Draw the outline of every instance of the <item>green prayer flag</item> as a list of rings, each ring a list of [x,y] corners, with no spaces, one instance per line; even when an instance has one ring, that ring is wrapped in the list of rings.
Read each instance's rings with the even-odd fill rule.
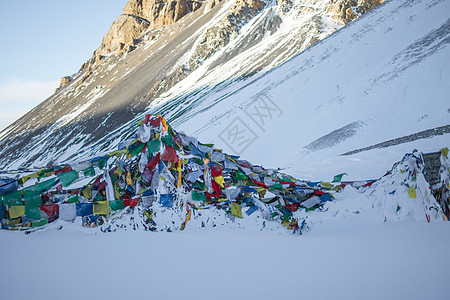
[[[159,152],[160,150],[160,141],[157,139],[150,141],[147,144],[147,149],[149,154]]]
[[[41,191],[50,189],[55,183],[57,179],[53,178],[39,183],[40,184],[32,185],[21,190],[25,193],[38,193],[38,195]]]
[[[124,208],[124,201],[120,199],[118,200],[109,201],[110,208],[113,210],[119,210]]]
[[[56,180],[57,179],[53,178],[52,179],[39,183],[38,186],[37,190],[40,192],[43,190],[47,190],[49,189],[55,184]]]
[[[289,182],[293,183],[294,182],[291,178],[287,176],[283,176],[281,180],[279,181],[284,182]]]
[[[168,146],[172,146],[174,145],[171,134],[170,133],[169,131],[168,134],[164,136],[161,137],[161,141],[162,141]]]
[[[203,160],[195,157],[191,159],[193,160],[193,161],[200,165],[203,165],[204,164]]]
[[[42,205],[42,200],[39,192],[28,191],[24,191],[24,198],[25,206],[28,207],[40,207],[41,203]]]
[[[270,192],[271,191],[276,189],[279,190],[283,190],[283,188],[282,184],[278,183],[276,184],[275,184],[269,187]]]
[[[43,226],[47,224],[48,224],[48,219],[45,218],[37,221],[33,221],[32,223],[32,227],[38,227]]]
[[[25,213],[28,218],[32,219],[37,220],[41,219],[40,209],[39,207],[35,207],[27,205],[25,205]]]
[[[247,178],[247,177],[244,173],[239,170],[235,170],[234,173],[234,178],[237,180],[246,180]]]
[[[72,183],[77,179],[78,179],[78,175],[77,171],[68,171],[70,172],[63,173],[58,175],[59,178],[63,186],[66,187],[70,185]]]
[[[206,184],[203,182],[196,181],[194,185],[192,186],[195,188],[196,188],[200,190],[206,190]]]
[[[191,191],[192,200],[195,201],[206,201],[206,195],[205,195],[202,193],[198,193],[194,191]]]
[[[84,170],[83,171],[84,176],[86,177],[90,177],[95,175],[95,170],[93,166],[90,166],[90,167]]]
[[[106,164],[107,160],[107,158],[102,158],[98,161],[97,166],[98,164],[99,169],[103,169]]]
[[[70,203],[78,203],[79,201],[79,196],[77,195],[75,195],[71,197],[68,199],[69,204]]]
[[[131,156],[135,156],[142,152],[142,151],[144,148],[146,144],[144,143],[142,143],[138,145],[131,148],[131,149],[129,148],[128,150]]]
[[[42,200],[39,192],[31,191],[25,191],[24,194],[25,209],[25,213],[28,218],[37,220],[41,219],[40,208],[41,203],[42,205]]]
[[[104,198],[101,192],[98,192],[96,195],[94,200],[97,201],[103,201],[104,199]]]
[[[22,198],[22,194],[19,192],[14,192],[9,194],[3,195],[3,201],[4,205],[11,206],[21,206],[23,205]]]
[[[342,177],[345,175],[349,175],[347,173],[343,173],[341,174],[335,175],[333,181],[331,182],[340,182],[342,181]]]

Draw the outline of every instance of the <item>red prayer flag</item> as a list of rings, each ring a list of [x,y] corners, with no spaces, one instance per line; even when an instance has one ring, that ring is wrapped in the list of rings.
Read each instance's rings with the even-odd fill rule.
[[[314,190],[313,195],[318,196],[320,196],[325,194],[327,194],[318,190]]]
[[[220,197],[222,195],[222,191],[219,185],[213,180],[211,180],[212,185],[214,192],[213,194],[207,193],[205,193],[206,196],[213,197]]]
[[[256,180],[252,178],[252,181],[259,186],[266,188],[264,189],[269,189],[269,187],[263,183]]]
[[[179,161],[179,159],[173,147],[169,146],[166,146],[164,153],[161,156],[161,160],[166,161],[172,161],[178,163]]]
[[[212,165],[211,168],[211,173],[212,177],[222,176],[222,170],[220,166],[218,165]]]
[[[154,157],[150,160],[150,161],[145,167],[149,169],[150,170],[154,170],[154,169],[159,162],[160,158],[160,153],[159,153]]]
[[[52,204],[48,205],[42,205],[40,206],[40,210],[45,212],[48,216],[49,218],[54,216],[58,215],[59,210],[59,206],[56,204]]]
[[[55,171],[55,175],[59,175],[63,173],[65,173],[73,170],[72,169],[70,166],[66,166],[61,169]]]
[[[133,207],[137,206],[139,203],[140,198],[135,198],[137,199],[126,199],[122,200],[124,201],[124,206],[128,206]]]

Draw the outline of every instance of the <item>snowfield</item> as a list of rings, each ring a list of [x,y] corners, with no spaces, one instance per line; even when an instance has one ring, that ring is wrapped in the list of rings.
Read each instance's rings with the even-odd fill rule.
[[[321,224],[303,236],[274,234],[269,232],[251,232],[243,230],[209,229],[200,229],[169,233],[135,232],[121,232],[110,234],[96,234],[91,230],[81,228],[78,224],[64,224],[63,230],[55,230],[27,236],[16,232],[0,231],[2,246],[0,251],[2,259],[1,294],[4,299],[123,299],[334,299],[406,299],[444,299],[448,293],[447,271],[450,266],[447,256],[450,248],[450,223],[398,222],[381,223],[368,220],[363,214]]]

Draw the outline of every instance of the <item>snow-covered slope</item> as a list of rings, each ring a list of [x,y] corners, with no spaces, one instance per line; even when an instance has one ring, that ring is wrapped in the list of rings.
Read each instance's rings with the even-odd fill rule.
[[[450,64],[448,58],[450,54],[450,21],[446,12],[450,11],[450,1],[388,1],[277,68],[248,78],[219,81],[220,75],[210,72],[206,78],[216,85],[209,85],[193,73],[162,95],[151,104],[148,111],[164,115],[176,129],[198,137],[201,141],[210,142],[230,153],[240,154],[243,158],[263,164],[268,167],[289,169],[289,173],[300,178],[321,180],[331,178],[335,174],[346,172],[352,180],[378,178],[406,153],[416,148],[424,152],[438,151],[442,147],[449,145],[450,106],[447,101],[450,90]],[[388,150],[377,149],[348,156],[339,156],[350,151],[445,125],[442,135],[391,146]],[[91,154],[107,145],[111,148],[142,114],[134,119],[108,134],[91,149]],[[227,74],[227,64],[216,68],[218,73]],[[184,84],[188,84],[190,93],[186,93]]]
[[[53,161],[60,161],[75,153],[85,150],[95,144],[103,146],[94,151],[103,150],[110,146],[111,132],[125,123],[122,132],[129,132],[128,125],[141,117],[149,105],[166,104],[161,110],[164,115],[171,115],[173,119],[184,120],[183,113],[200,104],[198,96],[205,95],[214,98],[220,97],[223,86],[235,82],[239,86],[247,78],[255,78],[292,57],[344,25],[334,20],[339,14],[336,9],[347,9],[342,1],[288,0],[263,2],[255,0],[226,0],[201,2],[202,7],[189,13],[172,25],[148,29],[133,40],[133,46],[124,48],[134,51],[113,52],[101,55],[102,59],[95,54],[93,60],[88,61],[66,86],[62,86],[55,94],[0,134],[0,167],[12,169],[29,165],[41,166]],[[367,10],[381,1],[375,0],[361,0],[351,8],[357,12]],[[120,19],[130,18],[135,21],[133,17],[122,15]],[[142,1],[130,1],[138,5]],[[211,9],[210,2],[216,3]],[[112,25],[111,31],[118,26]]]
[[[222,89],[220,93],[201,95],[194,102],[191,97],[181,98],[180,103],[195,103],[195,107],[181,116],[168,112],[168,119],[175,119],[175,127],[197,136],[203,140],[210,141],[230,152],[237,152],[246,158],[274,167],[291,167],[295,176],[332,176],[323,161],[352,150],[421,131],[450,124],[450,105],[448,99],[450,91],[450,20],[447,13],[450,9],[450,1],[406,1],[389,1],[279,67],[256,80]],[[411,151],[416,147],[425,151],[437,150],[450,143],[450,135],[446,134],[433,140],[427,139],[395,147],[397,158],[382,151],[385,160],[369,162],[379,175],[406,152]],[[228,134],[238,129],[243,132],[241,143]],[[302,166],[312,162],[321,167],[308,169],[313,173],[302,172]],[[352,157],[337,159],[350,161]],[[154,111],[165,111],[155,106]],[[354,172],[355,177],[363,174]],[[358,165],[366,170],[368,166]],[[365,176],[378,176],[372,173]]]

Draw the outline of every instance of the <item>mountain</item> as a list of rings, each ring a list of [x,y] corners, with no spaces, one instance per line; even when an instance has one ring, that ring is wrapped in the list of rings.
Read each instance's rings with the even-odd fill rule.
[[[321,40],[352,20],[362,15],[384,1],[374,0],[347,1],[339,0],[317,1],[313,0],[266,2],[255,0],[217,1],[169,1],[131,0],[106,34],[100,46],[76,74],[64,77],[58,90],[50,97],[1,133],[0,150],[0,168],[14,168],[30,166],[41,166],[53,161],[60,161],[72,156],[88,155],[113,148],[120,139],[120,128],[125,128],[135,118],[140,118],[150,108],[164,102],[166,106],[158,111],[165,115],[171,115],[170,122],[176,119],[181,122],[187,113],[200,104],[197,100],[200,95],[219,95],[226,87],[233,89],[259,77]]]

